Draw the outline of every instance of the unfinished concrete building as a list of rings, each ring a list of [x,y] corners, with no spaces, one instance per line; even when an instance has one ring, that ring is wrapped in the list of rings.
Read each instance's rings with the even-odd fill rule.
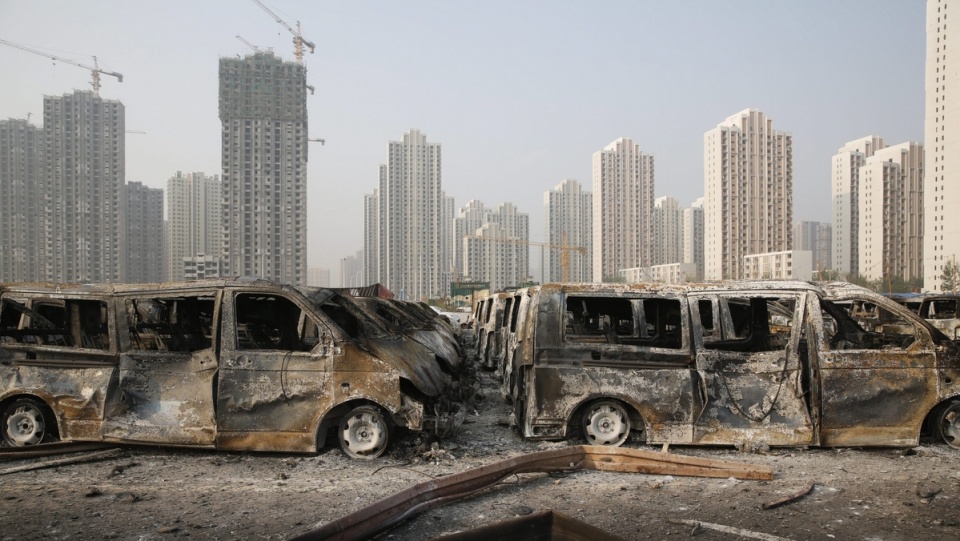
[[[220,58],[219,112],[222,125],[222,158],[223,272],[230,275],[254,275],[283,282],[304,285],[307,277],[307,146],[306,69],[302,64],[283,61],[270,52],[259,51],[244,58]]]

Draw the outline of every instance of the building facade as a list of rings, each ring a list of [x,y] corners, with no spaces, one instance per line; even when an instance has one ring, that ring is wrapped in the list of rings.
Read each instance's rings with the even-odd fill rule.
[[[909,142],[877,150],[860,169],[860,188],[859,211],[860,221],[859,244],[859,274],[869,279],[885,277],[899,277],[908,281],[923,278],[923,209],[924,149],[922,144]]]
[[[593,181],[593,281],[600,282],[605,278],[617,276],[619,270],[641,266],[649,266],[653,256],[653,217],[655,185],[654,157],[641,151],[638,145],[628,138],[621,138],[614,141],[593,155],[592,175]]]
[[[960,10],[960,3],[956,0],[927,0],[926,13],[925,121],[924,138],[927,179],[924,194],[924,289],[928,291],[943,291],[942,280],[945,264],[960,265],[960,221],[953,213],[960,209],[960,168],[956,162],[960,152],[960,64],[959,54],[960,29],[955,21],[948,26],[947,15]]]
[[[654,253],[652,266],[681,263],[682,254],[681,249],[681,231],[682,223],[681,218],[682,214],[679,203],[674,197],[665,196],[656,199],[654,203],[654,215],[653,224],[654,230],[653,243]]]
[[[223,226],[222,209],[222,185],[217,175],[208,176],[201,172],[187,173],[178,172],[167,180],[167,233],[166,248],[167,256],[166,267],[168,280],[178,281],[186,278],[184,260],[198,256],[220,258],[222,251]]]
[[[0,282],[37,281],[44,278],[45,245],[44,230],[44,206],[45,194],[41,184],[41,166],[42,130],[26,120],[10,119],[0,121]]]
[[[490,222],[492,211],[486,208],[480,200],[471,200],[461,208],[452,223],[452,235],[451,244],[453,252],[454,280],[459,281],[468,275],[465,271],[464,260],[465,254],[464,249],[466,237],[474,236],[483,225]]]
[[[681,240],[682,262],[686,264],[693,264],[693,272],[686,278],[690,280],[702,280],[704,276],[704,228],[703,197],[694,201],[690,207],[682,209],[682,223]]]
[[[358,250],[354,255],[341,258],[340,263],[340,277],[339,288],[361,287],[373,284],[377,282],[368,280],[366,274],[365,254],[364,250]]]
[[[317,267],[308,267],[308,271],[307,286],[312,287],[322,287],[326,288],[331,287],[330,278],[330,269]]]
[[[748,108],[728,118],[704,135],[704,228],[705,280],[738,279],[744,277],[743,258],[748,255],[792,249],[792,135],[773,129],[773,121],[760,111]]]
[[[543,282],[589,282],[592,278],[593,211],[593,193],[584,190],[580,183],[572,179],[566,179],[544,194],[544,219],[545,243],[550,246],[542,266]]]
[[[744,271],[743,279],[752,280],[772,279],[777,280],[799,280],[808,281],[812,279],[812,253],[808,251],[798,251],[789,250],[785,251],[748,255],[744,257]]]
[[[377,266],[367,269],[368,281],[381,283],[396,294],[400,299],[413,300],[442,296],[448,285],[443,282],[449,275],[449,267],[452,257],[443,253],[445,235],[449,235],[450,222],[443,222],[449,211],[449,202],[441,188],[441,146],[437,143],[428,143],[425,135],[418,130],[411,130],[399,141],[391,141],[388,145],[388,161],[379,167],[379,185],[374,194],[365,198],[366,213],[371,213],[374,201],[377,209],[376,225],[372,224],[369,215],[365,221],[365,253],[375,252],[375,256],[367,256],[367,262]],[[376,235],[372,235],[366,228],[376,226]]]
[[[473,234],[464,236],[462,240],[463,256],[464,280],[488,282],[491,290],[495,291],[508,287],[514,287],[529,281],[529,215],[520,212],[514,204],[505,201],[494,211],[487,213],[487,222],[479,227]]]
[[[306,69],[301,63],[283,61],[270,52],[259,51],[242,59],[225,57],[220,59],[220,93],[219,108],[222,127],[222,209],[223,231],[222,247],[223,273],[229,275],[251,275],[299,285],[305,284],[307,276],[307,153],[308,135],[306,97]]]
[[[126,279],[123,252],[126,247],[124,180],[125,176],[125,109],[120,101],[103,99],[92,92],[79,90],[71,94],[44,97],[44,127],[41,181],[44,207],[43,254],[43,280],[63,283],[120,282]]]
[[[833,219],[833,229],[832,248],[833,268],[840,273],[855,275],[860,274],[859,262],[860,258],[859,238],[860,232],[860,169],[873,154],[886,146],[883,139],[877,136],[868,136],[847,143],[832,157],[831,178],[831,208]]]
[[[811,221],[799,221],[794,226],[793,238],[795,249],[801,251],[810,251],[813,255],[813,266],[815,279],[826,271],[833,269],[832,257],[833,235],[833,229],[831,224]]]
[[[158,283],[166,280],[166,269],[163,208],[164,204],[164,193],[162,189],[145,187],[141,182],[129,182],[126,186],[126,247],[125,251],[126,281],[133,283]]]

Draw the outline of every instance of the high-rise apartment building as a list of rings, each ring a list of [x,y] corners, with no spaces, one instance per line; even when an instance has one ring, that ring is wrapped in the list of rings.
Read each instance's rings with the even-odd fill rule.
[[[518,211],[517,207],[510,202],[500,204],[496,211],[489,213],[488,222],[484,224],[471,235],[463,237],[465,278],[469,280],[489,282],[491,291],[519,285],[529,280],[529,216]]]
[[[654,226],[653,244],[654,252],[651,266],[677,263],[681,263],[681,209],[678,201],[674,197],[665,196],[656,199],[654,203],[653,228]]]
[[[833,269],[832,249],[834,237],[832,233],[833,229],[831,224],[812,221],[799,221],[794,225],[793,238],[794,249],[798,251],[809,251],[812,255],[813,278],[823,277],[822,273]]]
[[[886,146],[882,138],[875,136],[868,136],[846,143],[832,158],[831,178],[833,228],[832,251],[834,269],[841,273],[856,275],[861,272],[859,266],[860,252],[859,247],[860,225],[860,169],[873,154]]]
[[[219,258],[222,252],[223,225],[222,208],[222,187],[218,175],[208,176],[201,172],[189,173],[185,174],[179,171],[167,181],[167,231],[165,269],[169,280],[178,281],[186,278],[184,260],[189,259],[192,271],[197,268],[194,259],[200,256],[204,259],[211,257]]]
[[[45,213],[43,237],[44,269],[42,278],[49,281],[69,283],[98,282],[118,282],[125,280],[125,262],[122,257],[126,244],[124,223],[126,198],[124,192],[125,162],[125,113],[123,104],[118,101],[104,99],[89,91],[76,91],[72,94],[44,97],[44,124],[42,181]]]
[[[620,269],[648,266],[652,260],[653,217],[655,180],[653,156],[642,152],[637,144],[628,138],[621,138],[614,141],[593,155],[593,280],[598,282],[608,277],[617,276]]]
[[[219,113],[222,124],[222,161],[223,273],[229,275],[252,275],[302,285],[307,279],[307,146],[306,69],[301,63],[283,61],[270,52],[259,51],[242,59],[226,57],[220,59]]]
[[[366,270],[364,250],[358,250],[354,255],[345,257],[340,260],[340,278],[339,287],[343,288],[354,287],[361,287],[375,284],[375,280],[368,281],[365,272]]]
[[[466,276],[464,261],[464,253],[465,237],[476,235],[478,230],[485,224],[489,223],[492,211],[486,208],[480,200],[471,200],[461,208],[452,223],[453,237],[451,241],[451,246],[453,253],[454,279],[459,281]]]
[[[945,263],[960,264],[960,222],[954,213],[960,208],[960,168],[956,162],[960,152],[960,59],[960,27],[955,19],[948,25],[948,15],[954,12],[955,17],[960,16],[960,3],[956,0],[927,0],[926,15],[925,121],[926,172],[927,177],[924,193],[924,289],[930,291],[942,291],[942,279]]]
[[[163,199],[163,190],[146,187],[141,182],[130,182],[125,186],[126,200],[126,239],[125,254],[126,276],[125,281],[133,283],[157,283],[165,280],[164,236]]]
[[[743,256],[790,250],[792,242],[792,135],[773,129],[773,121],[759,110],[747,109],[729,117],[704,135],[704,184],[705,276],[706,280],[739,279],[743,277]]]
[[[860,169],[860,188],[859,209],[860,221],[859,244],[859,274],[869,279],[884,277],[899,277],[905,280],[921,279],[923,275],[923,238],[924,148],[920,143],[905,143],[877,150]]]
[[[44,252],[44,191],[41,185],[41,166],[42,130],[25,120],[11,119],[0,121],[0,281],[37,281],[45,277],[41,270],[46,256]]]
[[[704,228],[703,197],[694,201],[690,207],[682,209],[682,228],[681,237],[682,263],[693,265],[694,271],[693,275],[687,276],[687,280],[702,280],[704,276]]]
[[[442,295],[446,291],[445,277],[449,277],[450,255],[443,253],[443,247],[450,244],[443,237],[450,234],[450,222],[444,222],[444,217],[451,217],[449,201],[441,189],[441,148],[439,143],[428,143],[425,135],[418,130],[411,130],[399,141],[391,141],[388,146],[388,161],[379,167],[379,185],[374,194],[365,197],[365,251],[367,264],[377,266],[367,270],[368,281],[381,283],[402,299],[415,300]],[[377,209],[375,223],[372,216],[373,207]],[[368,229],[372,227],[376,228],[375,236]]]
[[[554,247],[559,246],[564,248],[550,248],[547,252],[546,260],[543,264],[544,281],[549,282],[567,281],[576,282],[588,282],[592,280],[593,208],[593,194],[584,190],[578,180],[566,179],[544,194],[545,243]]]
[[[307,286],[312,287],[322,287],[327,288],[331,286],[330,281],[330,269],[317,267],[308,267],[308,271]]]

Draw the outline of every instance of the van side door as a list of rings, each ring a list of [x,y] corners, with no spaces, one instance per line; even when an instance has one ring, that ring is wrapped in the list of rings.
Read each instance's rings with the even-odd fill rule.
[[[321,322],[303,299],[284,292],[246,288],[228,288],[225,293],[217,402],[218,448],[242,450],[308,452],[313,450],[316,443],[315,424],[320,413],[326,411],[334,400],[333,383],[333,358],[340,350],[334,346],[333,333]]]
[[[935,345],[928,330],[913,319],[914,315],[905,308],[865,294],[835,299],[820,301],[821,333],[818,337],[821,415],[822,420],[821,437],[824,446],[872,445],[916,445],[924,417],[938,401],[938,376]],[[877,314],[870,319],[856,320],[856,307],[868,303],[876,304]]]
[[[741,442],[765,443],[769,445],[804,445],[814,443],[814,435],[805,383],[806,359],[799,354],[805,309],[805,294],[801,292],[782,292],[749,291],[740,293],[690,293],[689,300],[694,326],[697,369],[700,373],[705,407],[694,427],[694,443],[737,444]]]
[[[219,293],[212,290],[200,293],[192,292],[182,295],[175,291],[165,291],[142,296],[124,296],[116,298],[121,330],[117,393],[111,403],[103,424],[103,436],[105,440],[197,446],[213,446],[216,430],[214,417],[214,382],[217,372],[215,324],[219,308]]]

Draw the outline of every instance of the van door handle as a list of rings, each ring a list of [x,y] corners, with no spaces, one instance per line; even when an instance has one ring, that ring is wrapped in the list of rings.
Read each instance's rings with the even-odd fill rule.
[[[596,350],[592,350],[591,353],[591,359],[594,360],[600,360],[601,358],[601,352]]]

